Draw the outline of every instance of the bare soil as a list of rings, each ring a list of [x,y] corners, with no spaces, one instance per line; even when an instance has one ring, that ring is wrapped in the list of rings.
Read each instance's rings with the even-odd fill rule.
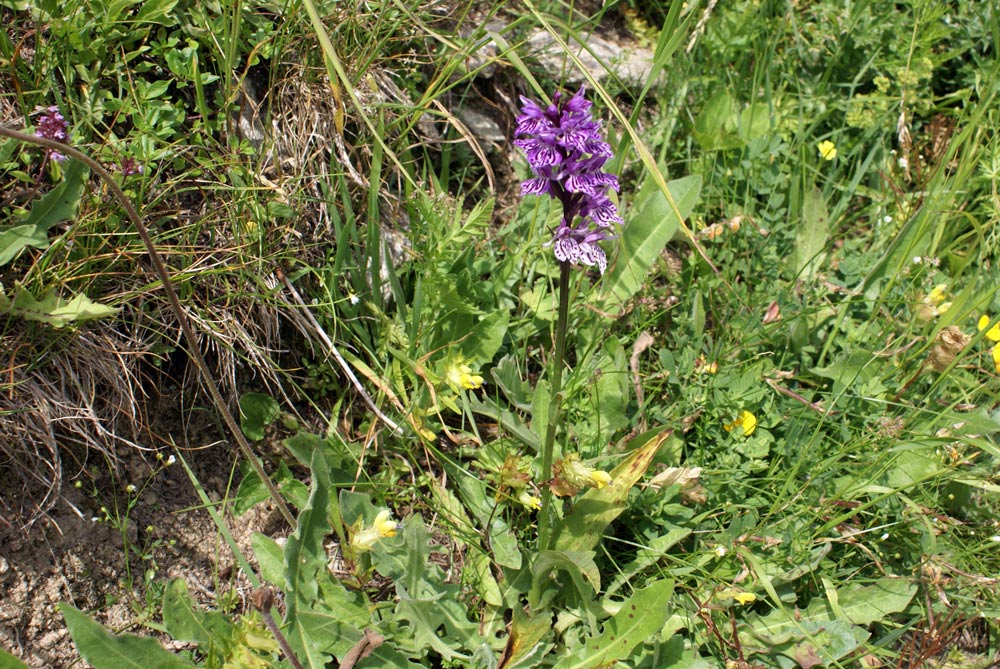
[[[80,479],[80,486],[65,485],[62,498],[52,511],[28,532],[0,537],[0,645],[33,668],[86,667],[73,644],[57,605],[68,602],[115,632],[129,631],[144,635],[156,634],[142,624],[158,614],[162,586],[171,578],[184,578],[193,596],[205,606],[245,609],[250,585],[235,564],[234,557],[202,503],[180,462],[163,467],[171,451],[162,451],[160,460],[151,454],[130,453],[118,481],[107,479],[107,466],[97,480]],[[195,427],[187,420],[175,424],[176,443],[201,448],[183,454],[211,500],[217,501],[235,493],[235,481],[230,482],[235,457],[211,423]],[[264,503],[228,525],[243,553],[252,559],[250,537],[256,530],[275,535],[288,532],[279,516]],[[132,494],[124,489],[129,483],[139,488]]]

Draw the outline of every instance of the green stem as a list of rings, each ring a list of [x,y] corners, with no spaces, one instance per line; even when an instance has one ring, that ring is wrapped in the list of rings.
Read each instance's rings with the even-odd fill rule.
[[[538,550],[545,550],[549,548],[551,526],[555,518],[552,506],[552,495],[549,483],[552,477],[553,456],[556,432],[558,426],[562,402],[562,374],[565,363],[566,339],[568,324],[570,264],[564,260],[560,264],[559,287],[559,304],[554,357],[551,363],[551,374],[550,387],[552,399],[549,409],[548,424],[542,448],[542,466],[541,479],[543,483],[541,509],[539,517]]]

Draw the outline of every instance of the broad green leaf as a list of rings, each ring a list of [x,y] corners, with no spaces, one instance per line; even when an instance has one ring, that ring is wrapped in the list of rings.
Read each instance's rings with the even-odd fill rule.
[[[260,568],[260,573],[263,580],[273,584],[283,590],[285,589],[284,558],[281,546],[273,539],[256,531],[251,537],[251,545]]]
[[[529,412],[531,408],[531,399],[532,393],[530,385],[522,378],[521,367],[512,355],[506,354],[489,371],[494,382],[503,392],[509,402],[520,411]]]
[[[592,550],[596,547],[606,528],[624,509],[629,490],[641,479],[660,447],[673,433],[666,429],[637,448],[611,472],[612,482],[601,489],[591,488],[575,499],[572,510],[556,529],[554,547],[560,551],[583,552]]]
[[[502,344],[507,332],[510,314],[507,310],[503,310],[490,313],[473,326],[469,335],[463,342],[461,346],[462,354],[467,358],[481,364],[485,364],[491,361]]]
[[[264,438],[264,428],[280,416],[280,406],[270,395],[252,392],[242,395],[239,399],[241,429],[248,439],[256,441]]]
[[[696,142],[706,151],[738,147],[741,143],[736,133],[736,119],[734,111],[735,102],[730,94],[722,90],[707,101],[699,114],[696,116],[692,130],[692,134]]]
[[[881,362],[875,354],[862,348],[858,347],[852,349],[847,355],[823,368],[814,367],[811,371],[815,374],[833,380],[833,395],[838,395],[849,387],[853,387],[857,384],[864,384],[875,378],[882,369]]]
[[[28,665],[15,656],[0,648],[0,669],[29,669]]]
[[[641,289],[649,272],[667,244],[679,230],[681,221],[677,218],[662,192],[656,187],[651,178],[647,178],[638,198],[634,215],[629,218],[620,239],[618,256],[603,285],[601,300],[601,309],[607,312],[616,312],[634,295]],[[682,217],[688,217],[698,201],[702,180],[698,174],[668,182],[668,188]]]
[[[321,573],[325,575],[327,558],[323,543],[325,536],[330,530],[327,514],[329,503],[329,474],[322,454],[318,448],[313,452],[311,461],[312,487],[309,499],[299,514],[297,528],[288,539],[285,548],[286,614],[285,621],[289,623],[288,640],[302,661],[311,669],[323,669],[328,658],[324,657],[323,642],[311,635],[310,631],[298,621],[298,612],[312,609],[319,596],[319,577]]]
[[[656,635],[665,624],[670,608],[667,604],[673,592],[674,584],[672,580],[662,579],[653,582],[637,592],[622,604],[618,612],[604,624],[601,634],[587,640],[584,645],[559,660],[553,669],[590,669],[594,667],[611,667],[630,656],[635,648]]]
[[[363,628],[371,624],[371,617],[357,592],[352,593],[338,583],[323,589],[323,597],[314,609],[297,613],[296,625],[302,628],[304,635],[309,639],[314,640],[318,649],[324,653],[330,653],[340,658],[363,636]]]
[[[892,450],[897,454],[888,473],[887,484],[893,488],[902,490],[934,478],[937,473],[945,474],[948,470],[942,462],[939,455],[935,454],[937,444],[933,442],[924,443],[918,442],[906,442],[895,446]]]
[[[135,17],[135,21],[136,25],[146,25],[151,23],[155,23],[163,25],[173,25],[177,22],[168,18],[169,13],[173,10],[179,0],[147,0],[140,5],[139,11]]]
[[[555,571],[562,571],[569,575],[582,599],[589,600],[600,590],[600,573],[594,561],[593,551],[584,552],[543,550],[538,553],[531,565],[532,577],[532,596],[531,601],[533,608],[537,609],[547,604],[544,598],[556,594],[552,592],[546,593],[547,586],[551,585],[550,575]]]
[[[825,250],[829,240],[830,230],[829,215],[822,191],[814,187],[806,192],[803,200],[801,222],[797,229],[795,251],[792,256],[790,269],[797,277],[808,279],[814,276],[825,259]]]
[[[492,548],[494,560],[500,565],[512,569],[519,569],[523,561],[523,557],[518,545],[517,536],[506,519],[496,516],[492,521],[489,534],[490,547]]]
[[[472,395],[469,399],[469,406],[472,411],[480,415],[488,417],[496,421],[504,431],[516,438],[532,452],[538,452],[540,445],[540,440],[537,434],[522,422],[521,418],[510,411],[500,408],[493,402],[485,402]],[[540,421],[537,425],[544,425]]]
[[[59,603],[59,609],[63,615],[73,640],[83,659],[97,669],[181,669],[195,666],[181,657],[173,654],[163,648],[156,639],[126,634],[116,636],[111,634],[102,626],[92,620],[85,614],[67,603]]]
[[[530,616],[519,607],[514,607],[509,636],[505,652],[505,661],[501,669],[526,669],[530,667],[542,666],[540,661],[542,657],[552,647],[551,640],[553,626],[551,612],[547,610],[536,613]]]
[[[238,517],[244,514],[257,504],[270,498],[270,493],[257,474],[258,473],[244,461],[241,465],[243,476],[233,503],[233,514]],[[309,493],[308,488],[294,477],[285,462],[281,462],[272,479],[284,497],[297,508],[302,508],[307,501]]]
[[[464,578],[469,581],[476,594],[482,598],[484,602],[492,606],[499,607],[503,605],[503,598],[498,584],[492,572],[492,564],[489,556],[476,549],[466,551],[466,563],[463,573]]]
[[[751,103],[739,114],[739,126],[738,131],[741,142],[745,145],[768,134],[771,126],[770,114],[770,110],[768,105],[764,103]]]
[[[13,300],[0,293],[0,309],[29,321],[42,322],[59,329],[73,322],[80,322],[110,316],[118,313],[119,309],[94,302],[81,293],[67,302],[52,291],[38,301],[27,289],[19,288]]]
[[[865,626],[905,609],[917,590],[917,586],[906,579],[884,578],[869,586],[849,586],[835,591],[834,597],[841,616],[854,625]],[[839,619],[829,598],[815,597],[804,610],[791,611],[779,608],[764,616],[753,614],[748,616],[745,624],[747,633],[772,646],[802,638],[808,634],[809,626],[819,627]]]
[[[79,161],[70,159],[65,164],[63,181],[34,203],[29,214],[14,225],[0,227],[0,266],[8,263],[25,247],[30,246],[41,249],[47,248],[49,244],[47,233],[50,228],[64,221],[73,219],[76,215],[88,171],[85,165]]]
[[[206,612],[197,609],[184,580],[178,578],[171,581],[164,591],[162,614],[167,633],[175,640],[200,644],[201,652],[210,652],[211,648],[221,648],[226,646],[231,638],[234,625],[221,613],[216,611]]]

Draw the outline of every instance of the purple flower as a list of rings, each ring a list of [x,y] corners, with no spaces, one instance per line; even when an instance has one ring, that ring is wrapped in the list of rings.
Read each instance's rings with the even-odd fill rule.
[[[57,106],[50,106],[39,118],[36,124],[35,136],[61,142],[65,142],[68,138],[68,124]],[[53,149],[48,149],[48,153],[50,157],[58,162],[65,160],[66,156]]]
[[[143,172],[143,166],[137,163],[135,159],[131,157],[125,157],[120,161],[119,169],[123,176],[141,175]]]
[[[517,120],[515,145],[522,149],[535,176],[523,182],[521,186],[522,195],[547,195],[560,201],[563,207],[563,217],[550,242],[557,260],[596,266],[604,273],[608,259],[598,242],[614,238],[612,222],[621,226],[623,222],[607,193],[610,188],[617,192],[619,188],[617,177],[600,170],[612,154],[611,147],[600,137],[600,123],[593,118],[590,112],[591,103],[585,99],[583,86],[577,93],[568,99],[560,92],[555,93],[551,104],[545,108],[522,96],[522,113]]]

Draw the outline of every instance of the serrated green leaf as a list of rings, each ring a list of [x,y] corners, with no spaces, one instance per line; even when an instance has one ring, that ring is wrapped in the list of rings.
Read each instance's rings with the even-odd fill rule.
[[[0,266],[8,263],[25,247],[30,246],[41,249],[47,248],[49,244],[47,233],[50,228],[64,221],[75,218],[88,171],[85,165],[78,161],[69,159],[64,166],[64,178],[60,183],[34,203],[29,214],[14,226],[0,228]]]
[[[80,294],[68,301],[58,296],[53,290],[38,301],[27,289],[19,288],[13,300],[5,299],[0,300],[0,306],[4,307],[13,315],[18,316],[26,320],[46,323],[56,328],[61,328],[71,323],[85,321],[110,316],[118,313],[119,309],[91,301],[86,295]]]
[[[594,667],[610,667],[629,657],[636,647],[655,636],[665,624],[670,608],[667,604],[672,594],[674,585],[672,580],[663,579],[655,581],[636,593],[622,604],[618,612],[604,624],[601,634],[589,639],[579,648],[562,658],[555,664],[554,669],[590,669]]]
[[[165,650],[155,639],[126,634],[116,636],[111,634],[102,626],[74,607],[66,603],[60,603],[59,607],[75,644],[84,660],[89,663],[96,669],[186,669],[195,665]]]
[[[625,501],[631,488],[645,473],[650,463],[662,444],[669,438],[672,432],[668,430],[657,434],[637,448],[611,472],[612,482],[600,489],[592,487],[574,500],[572,511],[566,516],[556,529],[554,547],[557,551],[586,552],[594,549],[608,526],[625,509]]]
[[[296,530],[287,540],[284,555],[286,589],[285,593],[286,611],[285,621],[290,624],[288,639],[300,660],[312,669],[323,669],[328,659],[324,654],[324,643],[312,635],[311,631],[300,623],[297,613],[310,610],[319,598],[319,577],[322,572],[325,576],[327,558],[323,544],[323,540],[330,529],[327,514],[329,503],[329,474],[322,452],[318,449],[313,452],[310,467],[312,475],[312,486],[309,498],[299,514]]]
[[[214,611],[206,612],[198,610],[189,593],[186,583],[181,579],[173,579],[164,591],[163,604],[163,620],[168,634],[177,641],[198,643],[203,652],[211,652],[211,648],[221,648],[226,646],[231,638],[234,627],[223,614]]]
[[[630,217],[621,236],[618,256],[603,285],[601,297],[602,310],[613,313],[641,289],[649,272],[667,244],[679,230],[681,221],[675,214],[663,193],[652,184],[652,179],[647,179],[647,184],[642,188],[649,193],[638,205],[635,215]],[[682,217],[687,218],[698,202],[702,181],[700,175],[692,175],[671,181],[667,185]]]

